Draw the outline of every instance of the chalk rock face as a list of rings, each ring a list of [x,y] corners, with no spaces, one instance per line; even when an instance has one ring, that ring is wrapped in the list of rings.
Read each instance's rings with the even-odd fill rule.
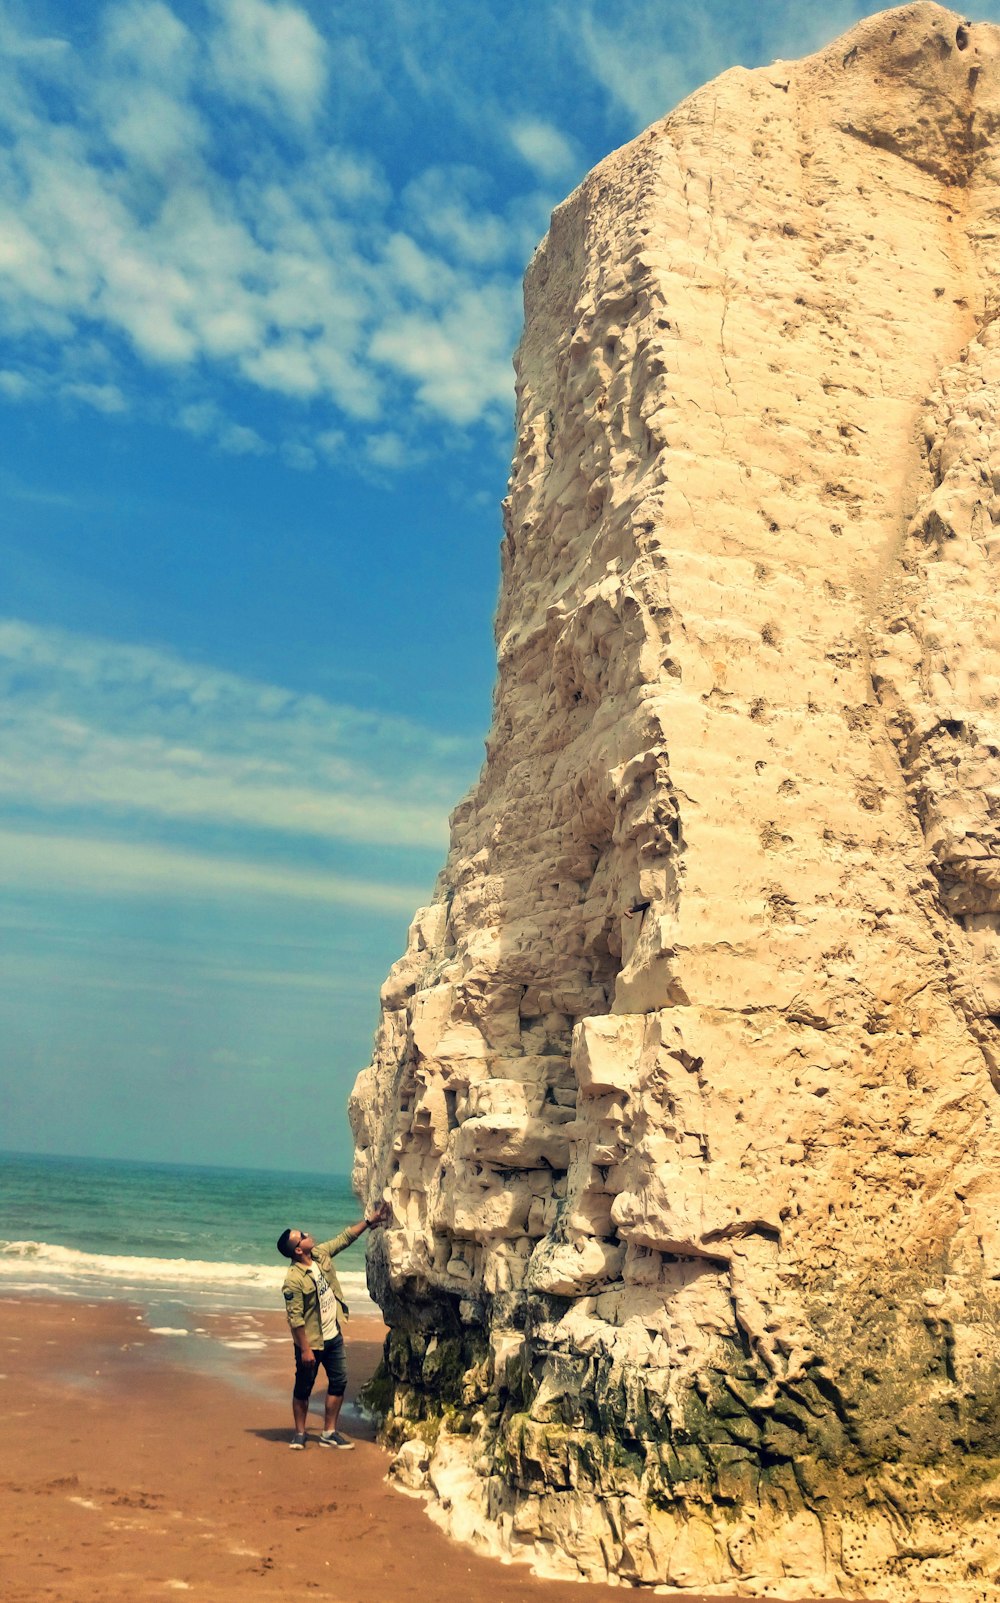
[[[448,865],[386,984],[375,1055],[353,1097],[359,1189],[392,1198],[395,1218],[373,1247],[369,1275],[392,1329],[380,1395],[406,1484],[425,1487],[450,1529],[554,1572],[745,1596],[984,1600],[1000,1585],[1000,781],[1000,67],[1000,30],[918,3],[876,16],[809,60],[726,74],[597,168],[559,209],[526,274],[526,325],[517,360],[518,440],[506,512],[495,712],[482,779],[454,816]]]

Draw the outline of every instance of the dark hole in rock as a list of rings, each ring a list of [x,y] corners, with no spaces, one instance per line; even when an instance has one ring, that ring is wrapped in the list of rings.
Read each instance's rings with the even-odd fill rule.
[[[957,47],[960,51],[964,51],[967,47],[969,43],[969,34],[966,25],[960,25],[956,31],[955,42]]]

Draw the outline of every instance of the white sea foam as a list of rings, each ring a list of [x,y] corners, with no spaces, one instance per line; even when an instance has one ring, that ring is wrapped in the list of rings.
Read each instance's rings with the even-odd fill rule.
[[[242,1264],[90,1253],[44,1242],[0,1240],[0,1293],[14,1290],[37,1293],[78,1295],[83,1293],[103,1299],[135,1297],[143,1300],[172,1298],[186,1303],[231,1308],[280,1308],[283,1264]],[[377,1312],[368,1295],[363,1271],[338,1270],[345,1297],[353,1312],[363,1316]]]
[[[106,1280],[140,1280],[146,1282],[184,1282],[241,1285],[265,1285],[276,1291],[281,1287],[282,1273],[281,1265],[243,1265],[204,1261],[86,1253],[77,1249],[28,1240],[0,1242],[0,1277],[16,1276],[23,1272],[50,1274],[72,1278],[95,1276]]]

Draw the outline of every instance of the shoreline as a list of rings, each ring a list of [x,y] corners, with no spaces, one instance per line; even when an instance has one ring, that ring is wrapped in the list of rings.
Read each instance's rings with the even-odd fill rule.
[[[422,1500],[386,1481],[389,1456],[374,1440],[374,1428],[352,1403],[379,1360],[384,1327],[379,1320],[354,1318],[346,1331],[349,1380],[342,1425],[357,1445],[352,1453],[319,1448],[320,1415],[310,1412],[308,1450],[289,1453],[292,1366],[288,1330],[281,1311],[200,1310],[181,1336],[156,1331],[138,1303],[0,1294],[0,1413],[6,1450],[0,1477],[0,1594],[6,1603],[137,1603],[188,1596],[196,1603],[290,1603],[307,1595],[340,1603],[578,1603],[621,1603],[631,1591],[619,1585],[540,1579],[525,1564],[506,1564],[447,1537],[432,1520]],[[704,1601],[685,1591],[687,1603]]]
[[[24,1297],[57,1298],[89,1303],[102,1302],[173,1305],[190,1309],[225,1308],[237,1313],[252,1310],[270,1311],[281,1306],[281,1285],[285,1271],[280,1260],[269,1262],[221,1261],[96,1253],[62,1245],[25,1239],[0,1241],[0,1299]],[[355,1256],[337,1266],[350,1305],[361,1316],[380,1320],[380,1311],[368,1296],[364,1259]]]

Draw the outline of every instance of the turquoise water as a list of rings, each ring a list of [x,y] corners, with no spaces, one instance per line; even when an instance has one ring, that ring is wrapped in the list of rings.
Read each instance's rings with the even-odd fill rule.
[[[285,1265],[273,1246],[284,1227],[309,1228],[321,1241],[335,1235],[362,1212],[346,1176],[216,1168],[0,1153],[0,1293],[173,1300],[200,1306],[255,1308],[280,1306],[280,1285]],[[353,1310],[370,1311],[364,1282],[364,1238],[338,1257],[338,1271]]]

